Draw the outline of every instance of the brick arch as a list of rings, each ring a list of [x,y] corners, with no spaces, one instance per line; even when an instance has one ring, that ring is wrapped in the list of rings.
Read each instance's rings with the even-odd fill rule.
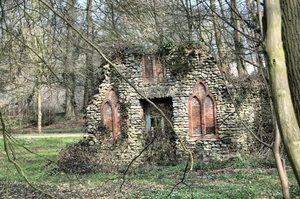
[[[188,108],[189,130],[189,134],[190,138],[195,138],[193,139],[202,138],[217,138],[218,136],[217,126],[216,119],[216,102],[214,96],[210,93],[206,83],[202,80],[198,80],[195,84],[193,90],[193,94],[189,97],[188,104]]]
[[[104,99],[101,105],[100,111],[101,115],[101,119],[104,126],[111,130],[113,139],[116,139],[120,130],[120,121],[119,102],[119,98],[117,92],[117,91],[114,87],[110,86],[107,91]],[[106,136],[105,135],[103,139],[106,140]]]
[[[201,97],[207,95],[209,93],[208,90],[207,84],[203,81],[202,80],[198,80],[195,84],[193,89],[193,93],[196,94],[197,94]]]
[[[110,86],[107,91],[105,97],[107,99],[111,100],[113,104],[117,104],[119,100],[118,98],[117,89],[115,87],[111,86]]]

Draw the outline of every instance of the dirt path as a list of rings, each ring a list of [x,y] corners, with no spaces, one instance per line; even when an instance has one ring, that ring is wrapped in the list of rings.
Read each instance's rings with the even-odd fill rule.
[[[81,138],[88,136],[87,134],[81,133],[49,133],[45,134],[13,134],[11,135],[15,138],[43,138],[58,137],[62,137],[60,138],[67,137],[83,137]],[[3,137],[1,133],[0,139],[3,139]]]

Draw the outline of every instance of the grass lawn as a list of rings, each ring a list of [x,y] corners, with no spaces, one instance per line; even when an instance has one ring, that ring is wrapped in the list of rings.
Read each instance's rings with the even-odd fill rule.
[[[79,141],[80,137],[66,138],[47,138],[19,139],[15,142],[10,142],[11,155],[14,155],[15,160],[23,169],[29,181],[46,191],[59,198],[151,198],[198,198],[212,198],[216,199],[233,198],[282,198],[281,189],[275,166],[274,161],[270,159],[264,159],[260,160],[255,158],[241,159],[234,159],[223,161],[216,161],[204,162],[199,160],[195,162],[195,167],[193,171],[187,172],[183,181],[185,163],[162,166],[144,165],[131,167],[125,177],[122,173],[126,168],[119,168],[118,172],[89,174],[81,175],[71,175],[60,172],[51,172],[55,165],[50,161],[54,160],[59,151],[67,144]],[[12,164],[8,162],[4,150],[2,150],[0,158],[0,198],[4,198],[6,183],[8,186],[8,195],[12,198],[47,198],[46,196],[34,191],[28,187],[21,176]],[[296,198],[300,196],[300,190],[290,168],[288,169],[291,197]],[[3,140],[0,140],[0,146],[3,149]]]

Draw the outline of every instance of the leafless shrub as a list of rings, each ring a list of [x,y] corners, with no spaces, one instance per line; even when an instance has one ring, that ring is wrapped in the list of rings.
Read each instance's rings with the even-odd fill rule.
[[[110,172],[120,172],[125,164],[127,163],[122,161],[118,158],[118,154],[120,154],[125,150],[126,146],[126,141],[122,142],[119,142],[115,140],[112,142],[107,142],[106,144],[90,146],[87,140],[82,140],[77,143],[69,144],[65,148],[61,150],[56,159],[56,167],[54,170],[57,172],[61,172],[75,174],[83,174],[100,172],[105,173]]]

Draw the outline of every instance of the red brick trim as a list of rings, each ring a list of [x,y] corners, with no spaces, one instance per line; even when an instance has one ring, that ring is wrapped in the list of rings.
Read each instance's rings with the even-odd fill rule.
[[[115,138],[116,133],[115,131],[116,127],[115,122],[116,124],[115,119],[115,115],[116,115],[114,107],[111,101],[107,99],[102,102],[100,111],[101,113],[101,120],[104,126],[109,127],[104,123],[105,119],[104,108],[105,104],[109,103],[108,104],[111,106],[112,116],[111,114],[112,120],[112,129],[109,130],[112,130],[112,136],[114,140]],[[104,135],[103,141],[106,141],[106,135]]]
[[[166,70],[165,68],[158,57],[155,55],[149,55],[147,54],[142,56],[142,74],[143,82],[158,82],[163,81],[166,75]]]
[[[104,106],[107,102],[111,107],[112,111],[112,137],[114,141],[117,137],[118,133],[120,129],[119,122],[120,118],[118,118],[118,104],[119,100],[118,96],[117,91],[113,86],[110,86],[106,92],[105,97],[101,105],[100,111],[101,115],[101,120],[103,123],[105,119],[104,110]],[[116,94],[117,99],[114,103],[111,99],[109,99],[111,90],[112,91]],[[107,140],[106,139],[106,136],[104,136],[103,141]]]
[[[202,80],[198,80],[195,84],[193,90],[193,94],[189,97],[188,102],[188,109],[189,129],[189,138],[192,140],[203,139],[207,139],[218,138],[217,120],[216,119],[217,116],[216,111],[216,102],[214,97],[209,91],[206,83]],[[200,107],[200,114],[199,114],[201,121],[201,133],[200,135],[196,135],[193,133],[194,129],[193,121],[194,122],[195,121],[193,117],[193,108],[192,101],[195,97],[198,101],[199,99]],[[204,109],[205,107],[205,100],[208,96],[211,99],[213,108],[212,112],[213,124],[211,127],[213,128],[213,134],[207,134],[207,129],[206,114]],[[202,95],[203,96],[200,96],[197,89],[199,85],[203,86],[204,87],[204,91]]]
[[[105,97],[106,98],[110,97],[109,96],[110,91],[113,90],[117,95],[118,91],[114,86],[109,86],[109,87],[106,92]]]

